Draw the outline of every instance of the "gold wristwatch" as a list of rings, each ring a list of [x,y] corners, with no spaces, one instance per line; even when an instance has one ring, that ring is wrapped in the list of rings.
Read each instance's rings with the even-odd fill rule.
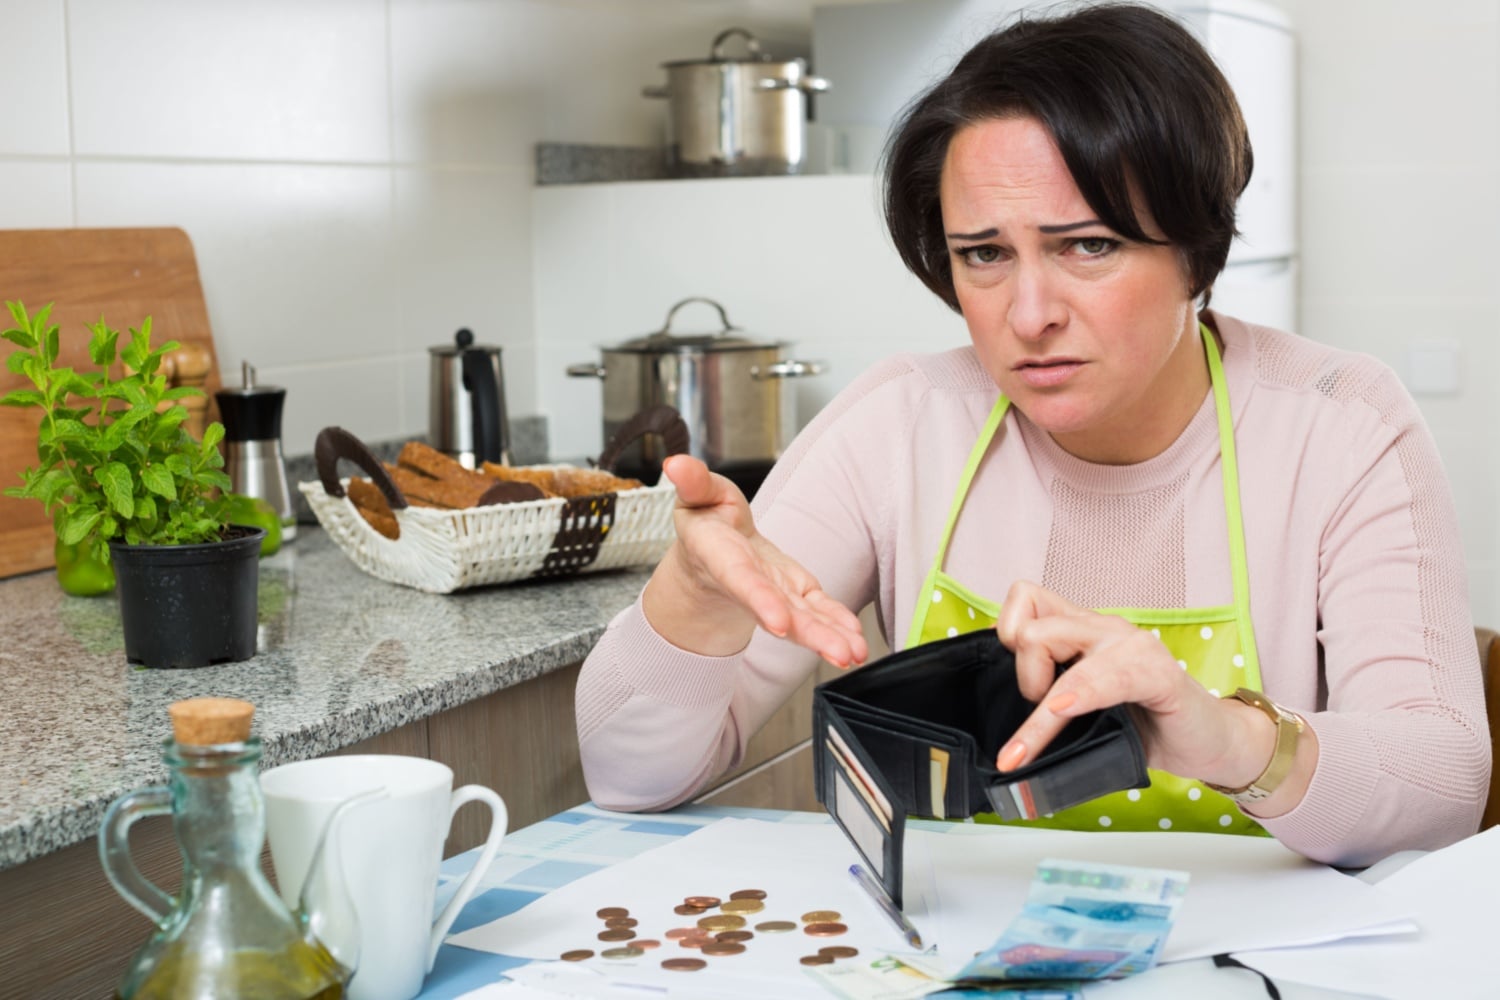
[[[1206,786],[1238,803],[1252,803],[1266,798],[1274,792],[1291,771],[1301,734],[1306,724],[1300,716],[1276,704],[1260,692],[1242,687],[1223,697],[1236,699],[1263,711],[1277,726],[1275,749],[1264,771],[1249,784],[1240,788],[1231,788],[1204,782]]]

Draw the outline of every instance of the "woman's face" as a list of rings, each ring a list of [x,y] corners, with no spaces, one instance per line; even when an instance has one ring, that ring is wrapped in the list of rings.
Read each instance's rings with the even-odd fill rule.
[[[941,180],[940,199],[956,294],[980,361],[1011,402],[1071,453],[1088,461],[1115,464],[1138,462],[1160,453],[1175,440],[1201,404],[1209,384],[1184,267],[1174,247],[1131,242],[1099,221],[1077,188],[1049,132],[1033,117],[988,120],[962,129],[951,140]],[[1144,231],[1159,236],[1152,220],[1137,207]]]

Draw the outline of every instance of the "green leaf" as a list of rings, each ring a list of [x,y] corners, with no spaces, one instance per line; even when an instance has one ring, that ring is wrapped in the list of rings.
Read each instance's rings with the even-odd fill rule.
[[[0,332],[0,336],[23,349],[30,350],[36,347],[36,339],[23,324],[23,328],[13,328]]]
[[[70,512],[64,517],[58,532],[59,540],[66,545],[73,545],[83,540],[100,520],[103,512],[96,510]]]
[[[124,464],[113,460],[98,468],[95,473],[96,477],[108,500],[110,507],[127,520],[134,515],[134,504],[133,489],[129,470]]]
[[[101,319],[100,323],[91,327],[93,334],[89,348],[90,358],[95,365],[106,368],[115,361],[116,353],[116,343],[119,335],[118,331],[108,328]]]
[[[46,328],[43,338],[43,346],[42,357],[50,364],[55,362],[60,353],[60,334],[57,326],[53,325]]]
[[[186,476],[190,471],[190,464],[186,456],[180,453],[174,453],[167,456],[164,462],[168,469],[172,471],[175,476]]]
[[[141,371],[150,353],[149,346],[149,324],[143,324],[145,331],[132,328],[130,341],[121,352],[121,360],[133,371]]]
[[[141,470],[141,482],[151,492],[171,500],[176,500],[177,492],[171,471],[163,464],[149,465]]]
[[[17,407],[30,406],[40,406],[44,404],[45,398],[41,392],[33,389],[18,389],[6,394],[0,401],[0,405]]]
[[[157,520],[157,506],[155,498],[149,495],[144,495],[136,498],[135,520],[148,525]]]
[[[216,421],[209,424],[205,430],[202,441],[202,445],[205,452],[209,449],[215,448],[224,436],[225,430],[222,424]]]
[[[6,359],[6,368],[12,375],[29,375],[28,364],[32,361],[33,356],[23,351],[12,351]]]

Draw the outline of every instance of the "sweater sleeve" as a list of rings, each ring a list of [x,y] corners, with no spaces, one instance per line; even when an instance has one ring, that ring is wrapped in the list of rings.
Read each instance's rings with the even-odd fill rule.
[[[1316,771],[1303,801],[1286,815],[1262,821],[1268,832],[1313,860],[1360,867],[1402,848],[1437,849],[1475,832],[1484,806],[1491,767],[1490,748],[1457,519],[1436,446],[1404,388],[1382,367],[1343,371],[1343,469],[1336,473],[1339,488],[1331,493],[1318,560],[1318,640],[1326,699],[1323,710],[1307,714],[1321,747]]]
[[[638,601],[614,620],[582,666],[575,695],[580,755],[587,787],[595,804],[615,810],[660,810],[681,803],[742,760],[748,740],[817,668],[816,654],[757,629],[744,651],[728,657],[704,657],[676,648],[653,630]],[[829,594],[856,612],[875,596],[876,538],[887,537],[879,522],[889,520],[887,478],[896,475],[889,448],[905,423],[885,386],[904,372],[900,363],[892,360],[863,375],[824,408],[792,444],[757,493],[752,509],[760,532],[807,568]]]

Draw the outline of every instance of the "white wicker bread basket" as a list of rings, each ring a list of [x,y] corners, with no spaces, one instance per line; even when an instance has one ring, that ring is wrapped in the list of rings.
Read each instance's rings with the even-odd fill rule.
[[[393,511],[400,537],[389,538],[372,528],[347,495],[348,478],[338,479],[337,495],[329,491],[334,459],[325,460],[325,441],[342,436],[338,456],[353,459],[380,481],[379,464],[348,432],[329,427],[319,437],[320,480],[297,484],[324,530],[358,567],[377,578],[433,593],[449,593],[474,586],[655,564],[664,555],[675,536],[672,516],[676,491],[664,476],[659,485],[571,499],[549,498],[454,510],[407,506],[397,490]]]

